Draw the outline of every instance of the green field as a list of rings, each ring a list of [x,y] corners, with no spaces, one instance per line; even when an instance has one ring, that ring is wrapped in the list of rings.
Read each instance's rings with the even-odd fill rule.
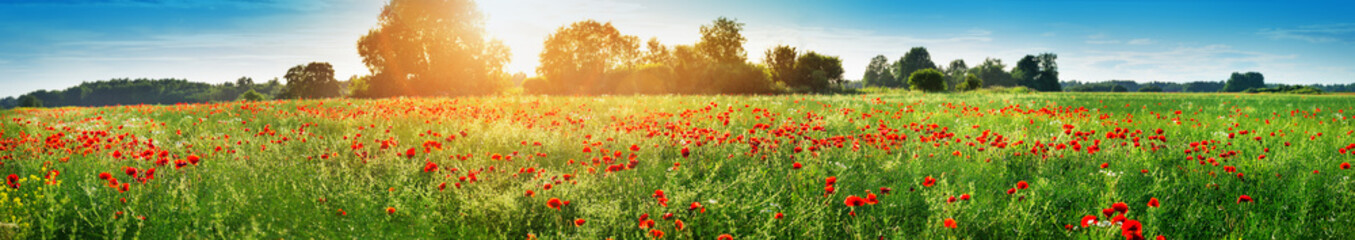
[[[1139,222],[1146,239],[1341,239],[1355,234],[1355,186],[1342,164],[1355,158],[1352,117],[1355,98],[1349,95],[1119,94],[911,94],[849,95],[533,97],[517,96],[442,99],[322,100],[88,108],[22,109],[0,112],[0,175],[20,178],[0,190],[0,238],[279,239],[647,239],[662,231],[663,239],[715,239],[722,234],[748,239],[1121,239],[1125,230],[1102,211],[1125,202],[1124,218]],[[856,206],[849,200],[874,194],[876,200]],[[1081,220],[1094,215],[1100,223],[1082,227]]]

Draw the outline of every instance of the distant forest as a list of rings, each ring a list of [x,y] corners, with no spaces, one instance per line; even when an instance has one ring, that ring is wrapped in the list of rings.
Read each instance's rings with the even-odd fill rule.
[[[273,96],[286,87],[276,79],[260,84],[255,83],[249,78],[241,78],[236,81],[217,84],[211,84],[180,79],[115,79],[103,81],[87,82],[62,90],[39,90],[22,95],[17,98],[11,97],[0,99],[0,106],[7,109],[19,106],[42,107],[128,105],[145,104],[166,104],[235,101],[244,93],[252,91],[265,96]]]

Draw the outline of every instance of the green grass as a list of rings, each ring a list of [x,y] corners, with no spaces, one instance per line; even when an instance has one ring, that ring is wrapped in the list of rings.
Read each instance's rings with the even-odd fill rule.
[[[1174,239],[1338,239],[1350,236],[1355,200],[1350,171],[1338,168],[1354,156],[1337,152],[1352,142],[1351,96],[1114,93],[966,94],[885,94],[862,95],[538,97],[530,96],[442,99],[322,100],[219,104],[10,110],[2,113],[0,174],[21,176],[21,187],[0,189],[0,238],[95,239],[99,238],[358,239],[452,238],[457,239],[649,239],[637,220],[647,213],[667,239],[713,239],[723,233],[747,239],[1093,239],[1122,238],[1119,226],[1080,228],[1078,221],[1085,215],[1098,215],[1116,201],[1129,204],[1128,218],[1142,222],[1144,236]],[[865,197],[868,190],[878,195],[879,204],[850,208],[842,202],[850,195]],[[125,174],[122,167],[157,168],[154,178],[142,183]],[[168,166],[129,156],[150,150],[168,152]],[[1030,152],[1037,142],[1071,145],[1075,139],[1085,148]],[[131,187],[123,194],[96,176],[105,171]],[[1106,138],[1117,128],[1140,131],[1137,148],[1132,138]],[[633,169],[607,173],[608,165],[626,164],[632,152],[637,162]],[[201,155],[201,163],[176,170],[172,161]],[[551,197],[572,202],[558,210],[546,206]],[[662,189],[670,200],[666,208],[650,195]],[[683,231],[661,216],[667,212],[685,223]],[[1186,159],[1197,155],[1215,158],[1219,166]],[[835,175],[834,194],[825,195],[825,178]],[[973,200],[947,203],[947,197],[972,194]],[[1102,150],[1091,155],[1084,149],[1098,139]],[[1019,181],[1029,182],[1030,188],[1006,194]],[[1080,138],[1063,132],[1067,123],[1073,132],[1096,132]],[[441,166],[436,173],[422,171],[429,160]],[[1212,141],[1188,155],[1191,142]],[[60,171],[53,185],[45,178],[51,169]],[[921,186],[927,175],[939,180],[933,187]],[[1254,203],[1236,203],[1240,194],[1254,197]],[[1161,208],[1146,207],[1149,198],[1160,199]],[[457,180],[476,170],[476,182]],[[958,222],[955,229],[942,227],[948,217]],[[418,148],[415,158],[401,156],[408,148]],[[425,154],[426,141],[443,144]],[[699,202],[706,210],[688,211],[691,202]],[[1160,128],[1166,141],[1148,139]],[[997,134],[1010,145],[994,147]],[[393,140],[389,149],[381,149],[381,140]],[[1233,165],[1244,177],[1223,170]],[[575,228],[573,220],[582,218],[588,223]],[[986,144],[976,140],[987,130]],[[1245,129],[1251,134],[1227,137]],[[533,167],[539,174],[518,172]],[[492,160],[494,154],[513,158]]]

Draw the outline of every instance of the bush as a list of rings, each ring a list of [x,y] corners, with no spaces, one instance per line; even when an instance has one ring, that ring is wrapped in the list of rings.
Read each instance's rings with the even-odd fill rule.
[[[238,96],[237,101],[247,101],[252,102],[257,101],[261,101],[265,99],[264,95],[257,92],[252,89],[249,90],[243,93]]]
[[[971,73],[966,75],[965,80],[957,85],[956,88],[957,91],[969,91],[976,90],[982,87],[983,84],[981,79],[979,79],[976,75]]]
[[[909,77],[908,82],[911,90],[919,90],[927,92],[941,92],[947,89],[943,74],[939,71],[930,68],[913,72]]]

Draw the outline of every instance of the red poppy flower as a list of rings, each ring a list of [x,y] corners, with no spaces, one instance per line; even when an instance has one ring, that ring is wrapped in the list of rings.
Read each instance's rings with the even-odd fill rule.
[[[774,215],[774,219],[780,219],[784,218],[784,214],[780,212],[778,212]]]
[[[1130,219],[1131,220],[1125,220],[1123,224],[1121,225],[1122,235],[1129,239],[1143,239],[1142,232],[1142,226],[1139,221]]]
[[[574,221],[574,225],[577,227],[584,225],[586,221],[585,219],[579,218]]]
[[[1011,188],[1006,191],[1006,194],[1010,194],[1009,195],[1013,194],[1018,190],[1015,188]]]
[[[865,204],[866,200],[857,196],[853,195],[849,195],[844,201],[844,204],[851,207],[861,206]]]
[[[1112,204],[1112,208],[1117,212],[1118,212],[1122,214],[1128,213],[1127,212],[1129,208],[1127,204],[1123,202],[1119,202]]]
[[[889,194],[892,190],[892,188],[884,187],[882,187],[878,190],[883,194]]]
[[[834,188],[833,186],[829,185],[824,188],[826,193],[827,194],[833,194],[835,189]]]
[[[1251,197],[1247,195],[1240,195],[1237,200],[1237,204],[1238,203],[1248,202],[1249,203],[1253,201],[1252,197]]]
[[[1116,211],[1112,208],[1104,208],[1106,209],[1102,209],[1102,213],[1107,217],[1112,217],[1115,212]]]
[[[549,198],[547,202],[548,207],[558,210],[560,210],[560,208],[563,204],[561,200],[557,198]]]
[[[1081,227],[1086,228],[1092,225],[1097,223],[1098,219],[1095,215],[1087,215],[1083,217],[1081,221],[1080,220]]]
[[[1346,162],[1344,162],[1340,165],[1340,169],[1345,170],[1350,169],[1351,167],[1350,163]]]
[[[694,210],[701,209],[701,212],[705,213],[705,210],[699,202],[692,202],[689,207],[688,211]]]
[[[1101,168],[1103,169],[1108,168],[1109,164],[1110,163],[1104,163],[1100,165],[1100,169]]]
[[[387,213],[390,214],[394,214],[396,211],[396,209],[392,207],[388,207],[386,210]]]
[[[1155,207],[1153,208],[1159,207],[1159,201],[1157,198],[1153,197],[1152,199],[1151,197],[1147,204],[1150,207]]]
[[[836,183],[837,179],[835,176],[830,176],[824,181],[826,181],[826,185],[830,186]]]
[[[634,144],[631,147],[630,145],[630,150],[633,151],[639,151],[640,149],[640,147],[638,145]]]
[[[679,219],[677,220],[675,220],[675,229],[679,231],[683,230],[685,227],[685,223]]]
[[[16,189],[21,185],[17,182],[21,179],[20,178],[17,174],[11,174],[6,178],[7,182],[7,185],[12,188]]]
[[[681,153],[684,158],[688,157],[690,155],[690,151],[687,147],[683,147],[681,150]]]
[[[949,204],[950,203],[952,203],[956,201],[958,199],[954,196],[950,196],[947,200],[946,202]]]
[[[336,214],[340,216],[346,216],[346,211],[345,211],[342,209],[338,209]]]
[[[1023,190],[1028,188],[1029,187],[1027,182],[1025,181],[1020,181],[1016,184],[1016,188],[1020,190]]]
[[[1116,215],[1115,217],[1111,218],[1111,223],[1114,224],[1121,224],[1127,219],[1124,214],[1119,214],[1121,215]]]
[[[199,163],[200,159],[200,157],[196,155],[190,155],[187,157],[187,161],[191,164],[193,165],[197,165]]]
[[[113,177],[112,176],[110,173],[106,172],[101,172],[98,176],[99,179],[106,180],[107,180]]]
[[[412,147],[408,149],[407,149],[405,153],[405,154],[407,158],[411,158],[415,157],[416,153],[416,149]]]
[[[949,228],[953,229],[957,228],[957,224],[955,220],[952,218],[948,218],[944,220],[944,226],[947,228]]]
[[[728,234],[722,234],[717,237],[717,240],[732,240],[734,239],[732,235]]]
[[[650,229],[649,234],[654,238],[661,238],[664,236],[664,232],[660,230],[656,229]]]
[[[925,187],[930,187],[935,185],[936,181],[936,179],[935,179],[930,176],[926,176],[922,184]]]
[[[424,172],[434,172],[438,170],[438,166],[436,163],[429,161],[427,161],[423,169]]]
[[[960,196],[960,200],[968,201],[971,198],[969,194],[963,194]]]
[[[802,168],[802,164],[798,162],[794,162],[792,165],[792,169],[797,169],[797,170]]]
[[[138,169],[131,167],[124,167],[124,171],[127,175],[135,177],[137,174],[138,173]]]

